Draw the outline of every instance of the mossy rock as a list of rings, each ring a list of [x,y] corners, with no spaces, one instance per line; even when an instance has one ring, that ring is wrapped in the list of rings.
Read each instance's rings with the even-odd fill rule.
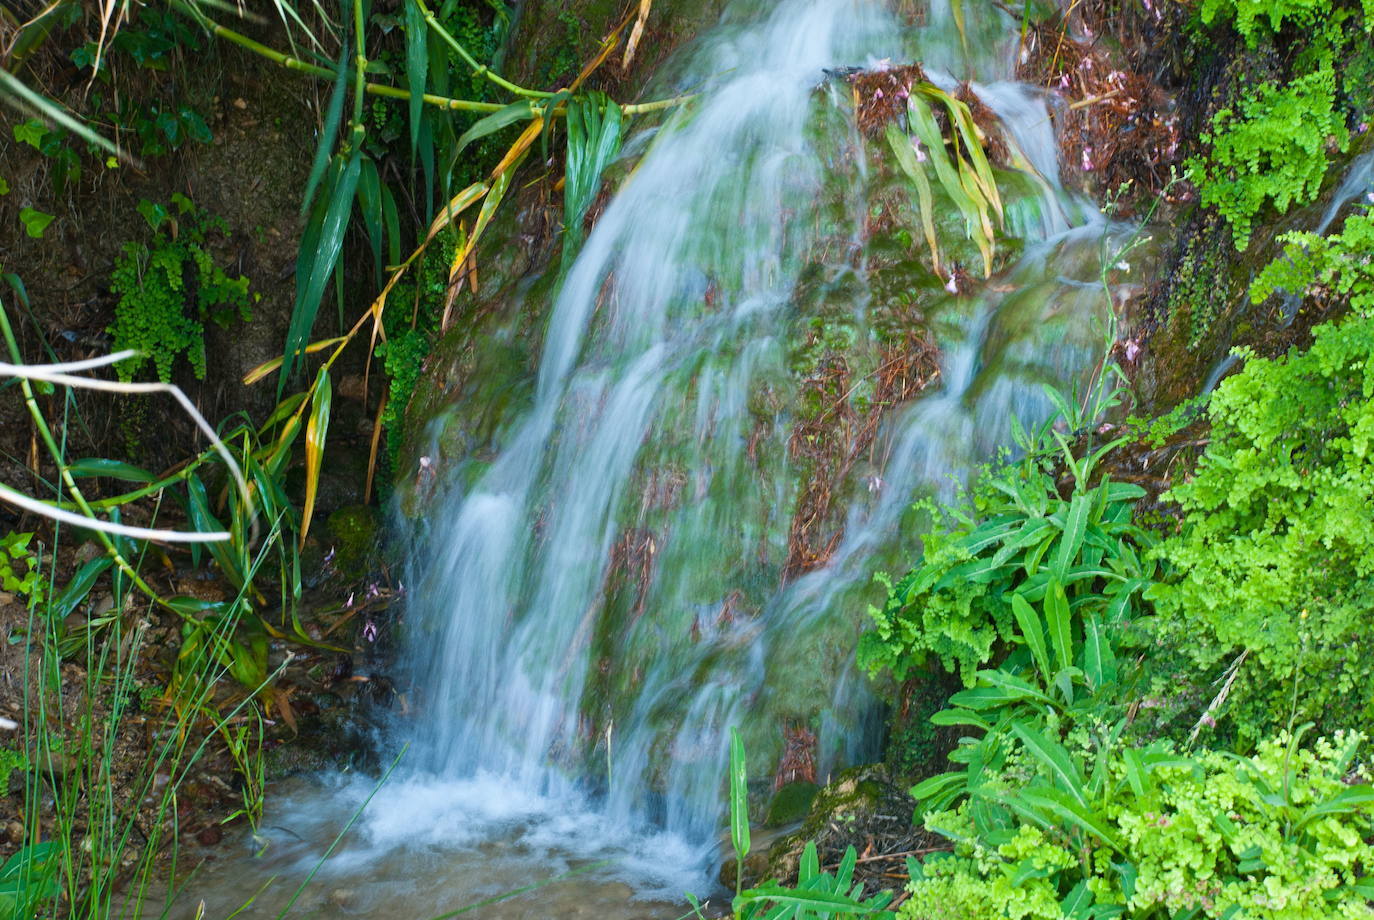
[[[767,877],[786,880],[796,876],[799,861],[806,843],[828,837],[847,836],[850,829],[859,827],[879,811],[883,802],[891,793],[893,786],[888,768],[881,763],[853,767],[841,772],[836,779],[816,792],[809,813],[800,829],[779,839],[769,848]]]
[[[821,788],[815,783],[806,781],[794,781],[786,784],[776,791],[768,803],[765,815],[765,824],[773,827],[791,824],[802,820],[808,815]]]
[[[347,578],[359,578],[366,574],[368,560],[377,542],[379,527],[378,513],[375,508],[363,505],[350,505],[341,508],[330,515],[326,524],[335,552],[334,561],[338,571]]]

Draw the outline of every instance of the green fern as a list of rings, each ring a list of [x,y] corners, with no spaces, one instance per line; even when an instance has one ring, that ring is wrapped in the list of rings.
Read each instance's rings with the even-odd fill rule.
[[[1281,238],[1285,244],[1284,255],[1264,268],[1249,290],[1252,302],[1258,304],[1278,290],[1300,295],[1316,285],[1322,285],[1341,297],[1348,297],[1352,311],[1366,315],[1374,314],[1374,211],[1348,217],[1340,233],[1325,238],[1312,233],[1291,232]]]
[[[119,298],[110,330],[116,351],[131,349],[139,353],[116,366],[120,380],[131,381],[151,360],[159,380],[169,382],[177,357],[184,356],[198,379],[205,378],[204,322],[208,319],[226,328],[235,318],[246,321],[251,317],[249,283],[245,276],[231,277],[217,265],[205,245],[207,234],[227,228],[223,221],[198,210],[184,196],[173,196],[181,217],[177,223],[162,206],[144,202],[139,209],[156,231],[152,244],[127,242],[111,276],[111,289]],[[175,235],[163,228],[177,226]]]
[[[1332,67],[1325,66],[1282,87],[1267,82],[1240,103],[1240,112],[1224,108],[1214,116],[1211,132],[1201,138],[1212,147],[1207,157],[1189,159],[1188,169],[1205,205],[1215,206],[1231,226],[1237,251],[1247,248],[1256,215],[1270,202],[1280,215],[1296,204],[1305,204],[1316,198],[1326,171],[1328,145],[1345,152],[1350,136],[1342,116],[1335,110],[1336,80]]]

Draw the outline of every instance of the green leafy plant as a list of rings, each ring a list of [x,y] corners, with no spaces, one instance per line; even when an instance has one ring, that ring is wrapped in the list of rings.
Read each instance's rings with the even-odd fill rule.
[[[1239,110],[1223,109],[1215,114],[1210,130],[1201,139],[1212,146],[1205,157],[1194,157],[1187,162],[1191,179],[1197,184],[1203,205],[1215,206],[1231,226],[1237,250],[1247,248],[1255,218],[1268,203],[1280,214],[1286,213],[1290,206],[1314,201],[1326,171],[1328,146],[1344,152],[1350,137],[1342,114],[1336,110],[1336,76],[1330,62],[1283,85],[1264,83],[1240,102]]]
[[[991,274],[995,242],[994,217],[999,226],[1003,219],[1002,203],[989,162],[981,144],[980,133],[967,104],[923,79],[911,87],[907,109],[908,134],[891,121],[886,128],[886,137],[899,165],[916,186],[923,230],[937,273],[941,267],[940,253],[934,225],[934,193],[926,168],[933,169],[937,184],[963,217],[968,238],[978,246],[983,259],[985,276]],[[951,126],[948,151],[945,135],[936,116],[937,108]]]
[[[1283,235],[1284,253],[1263,269],[1250,288],[1250,299],[1257,304],[1279,290],[1300,296],[1319,285],[1337,297],[1348,300],[1352,310],[1367,315],[1374,313],[1374,212],[1350,215],[1340,233],[1324,237],[1311,233],[1294,232]]]
[[[1370,916],[1369,900],[1374,890],[1364,873],[1374,861],[1374,788],[1346,781],[1363,738],[1342,734],[1305,747],[1287,733],[1267,741],[1249,759],[1219,752],[1180,756],[1161,743],[1144,748],[1103,745],[1085,762],[1067,746],[1028,725],[1018,724],[1023,757],[955,810],[927,813],[926,825],[953,840],[954,851],[911,864],[911,896],[898,915],[911,920],[980,920],[987,917],[1161,920],[1182,917],[1224,918],[1250,915],[1282,920],[1322,920]]]
[[[36,557],[29,545],[34,536],[32,532],[17,533],[12,531],[0,538],[0,589],[31,599],[34,603],[41,603],[47,591],[47,582]]]
[[[1286,25],[1304,29],[1316,27],[1331,16],[1333,11],[1332,0],[1204,0],[1199,9],[1200,20],[1208,26],[1217,21],[1231,22],[1253,50],[1262,36],[1276,34]],[[1374,1],[1361,0],[1366,17],[1374,18]]]
[[[937,522],[925,539],[920,561],[899,582],[892,583],[883,609],[869,608],[876,627],[862,639],[858,659],[873,673],[888,671],[900,682],[931,657],[972,685],[978,667],[990,660],[1016,636],[1017,611],[1012,599],[1019,595],[1024,603],[1040,603],[1056,585],[1051,604],[1062,590],[1076,623],[1118,624],[1130,620],[1140,592],[1152,582],[1156,569],[1147,552],[1155,540],[1131,521],[1132,505],[1144,492],[1134,485],[1103,481],[1090,485],[1097,465],[1120,441],[1100,446],[1079,460],[1065,437],[1047,424],[1033,436],[1017,429],[1024,453],[1021,461],[990,468],[960,506],[952,509],[952,524],[932,501],[923,502]],[[1074,481],[1071,497],[1062,498],[1056,478],[1056,455]],[[1057,455],[1044,446],[1052,437],[1058,440]],[[1061,397],[1061,414],[1076,411]]]
[[[58,858],[55,844],[50,841],[24,845],[0,867],[0,917],[19,919],[37,916],[42,905],[58,896],[61,891],[57,880]]]
[[[815,842],[808,842],[800,861],[798,883],[794,889],[770,880],[752,888],[741,890],[744,861],[750,851],[746,754],[737,730],[731,729],[729,788],[731,840],[735,852],[737,888],[733,904],[735,920],[819,920],[839,916],[867,916],[890,920],[895,916],[884,909],[893,897],[887,891],[864,900],[862,883],[853,883],[853,873],[857,860],[857,852],[850,846],[834,872],[821,872]],[[702,917],[699,903],[689,895],[696,916]]]
[[[1374,589],[1374,524],[1366,511],[1374,500],[1374,469],[1370,451],[1374,428],[1374,317],[1356,314],[1344,322],[1316,327],[1310,349],[1270,361],[1241,349],[1245,369],[1221,382],[1210,402],[1211,442],[1191,479],[1176,485],[1167,495],[1187,515],[1180,532],[1159,545],[1158,556],[1177,571],[1177,579],[1149,591],[1158,613],[1155,629],[1160,640],[1176,648],[1191,672],[1215,677],[1242,653],[1247,657],[1227,686],[1227,706],[1235,731],[1251,742],[1267,736],[1278,726],[1312,719],[1325,730],[1369,725],[1374,718],[1367,604]],[[1192,679],[1186,674],[1160,677],[1162,694]]]
[[[0,794],[7,790],[12,773],[16,771],[26,772],[30,767],[30,763],[22,751],[14,750],[0,745]]]
[[[155,233],[151,244],[128,242],[116,262],[110,287],[119,297],[110,331],[116,351],[132,349],[139,353],[116,366],[121,380],[130,381],[151,361],[159,380],[170,381],[175,360],[183,355],[199,379],[205,375],[204,324],[208,319],[225,328],[235,319],[246,320],[251,316],[248,278],[229,276],[215,261],[206,247],[208,234],[226,231],[226,223],[197,209],[188,199],[178,194],[173,196],[174,215],[162,206],[145,201],[138,207]]]

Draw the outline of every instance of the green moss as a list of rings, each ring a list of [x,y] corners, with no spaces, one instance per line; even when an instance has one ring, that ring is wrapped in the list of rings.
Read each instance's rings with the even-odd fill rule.
[[[764,823],[769,826],[781,826],[800,821],[806,817],[820,790],[816,782],[796,781],[784,785],[775,792],[769,801],[766,809]]]
[[[335,551],[334,562],[339,571],[347,578],[357,578],[365,575],[367,562],[377,543],[379,527],[378,513],[373,507],[361,505],[353,505],[340,508],[328,517],[326,526],[333,543]]]

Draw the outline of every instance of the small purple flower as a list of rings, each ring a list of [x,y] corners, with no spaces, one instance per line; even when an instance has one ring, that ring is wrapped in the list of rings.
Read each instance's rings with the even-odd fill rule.
[[[363,638],[370,643],[376,641],[378,634],[378,628],[374,621],[367,619],[364,625],[363,632]]]

